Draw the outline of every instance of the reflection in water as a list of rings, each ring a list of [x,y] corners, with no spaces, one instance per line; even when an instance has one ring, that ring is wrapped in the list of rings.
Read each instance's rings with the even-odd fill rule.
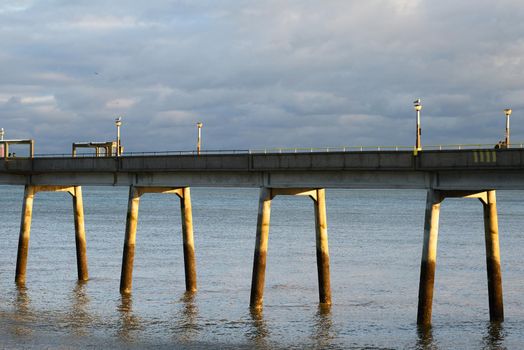
[[[120,315],[120,324],[117,333],[120,338],[124,341],[129,342],[133,342],[136,340],[134,332],[142,329],[141,325],[141,321],[139,317],[133,315],[132,310],[132,299],[131,295],[121,295],[121,303],[117,309]]]
[[[332,333],[332,328],[333,324],[331,312],[331,305],[319,304],[314,320],[314,331],[312,336],[317,345],[319,349],[327,348],[332,344],[334,337]]]
[[[251,328],[248,332],[247,337],[254,341],[256,345],[262,348],[268,348],[268,345],[266,339],[269,334],[266,322],[263,316],[263,311],[264,310],[260,309],[250,308],[251,324]]]
[[[14,323],[12,331],[15,335],[24,336],[30,335],[32,332],[32,323],[35,319],[34,313],[30,305],[31,304],[30,299],[27,293],[27,288],[22,284],[17,284],[16,295],[13,302],[14,310]]]
[[[193,292],[185,292],[181,300],[184,305],[180,311],[176,313],[174,323],[175,321],[175,328],[177,332],[177,335],[180,335],[180,340],[184,342],[189,342],[193,340],[197,339],[198,334],[199,330],[198,322],[198,308],[195,302],[195,298],[196,294]]]
[[[75,334],[80,336],[84,336],[87,334],[86,329],[88,327],[92,324],[93,320],[91,316],[88,312],[89,304],[90,300],[86,293],[86,281],[78,281],[75,286],[71,295],[71,305],[70,310],[66,317],[67,324],[70,324]]]
[[[491,322],[487,324],[486,334],[483,338],[484,349],[506,349],[502,344],[504,340],[505,334],[503,323],[499,322]]]
[[[417,325],[418,340],[417,343],[417,349],[426,350],[438,349],[438,347],[436,343],[433,338],[432,328],[431,325]]]

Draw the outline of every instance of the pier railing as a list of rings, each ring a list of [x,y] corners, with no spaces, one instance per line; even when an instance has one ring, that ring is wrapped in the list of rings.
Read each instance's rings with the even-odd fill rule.
[[[200,155],[246,154],[269,154],[292,153],[307,153],[352,152],[400,151],[412,151],[416,150],[413,146],[387,145],[385,146],[344,146],[322,147],[289,147],[263,148],[239,150],[200,150]],[[450,144],[448,145],[430,145],[422,147],[419,151],[429,150],[434,151],[478,149],[495,149],[495,144]],[[179,151],[157,151],[135,152],[125,152],[122,156],[160,156],[183,155],[198,155],[197,150],[181,150]],[[54,153],[52,154],[35,154],[35,157],[71,157],[71,153]],[[92,152],[90,153],[78,153],[75,157],[96,157],[96,153]],[[520,149],[524,148],[524,142],[510,145],[508,148],[513,149]]]

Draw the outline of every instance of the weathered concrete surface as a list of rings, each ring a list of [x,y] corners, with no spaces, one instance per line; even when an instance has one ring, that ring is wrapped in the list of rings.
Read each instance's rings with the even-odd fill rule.
[[[138,219],[140,197],[146,193],[153,193],[176,194],[180,199],[184,261],[185,267],[185,277],[186,291],[193,292],[197,291],[196,264],[193,231],[192,212],[190,192],[190,188],[154,187],[142,187],[130,186],[124,246],[123,251],[120,290],[121,294],[130,294],[132,289],[132,281],[133,269],[136,241],[136,235]]]
[[[16,284],[24,284],[26,279],[26,271],[31,225],[34,196],[39,192],[68,192],[73,197],[73,206],[75,229],[75,234],[77,265],[78,279],[84,281],[88,279],[88,272],[84,218],[83,201],[81,187],[77,186],[73,187],[69,186],[40,186],[26,185],[25,188],[19,239],[15,278]]]
[[[398,151],[261,154],[189,155],[157,156],[139,156],[112,158],[99,157],[85,158],[44,158],[0,160],[0,184],[33,185],[92,185],[192,187],[270,187],[274,188],[297,187],[326,188],[413,188],[426,189],[430,188],[446,190],[461,189],[481,190],[486,189],[524,189],[524,149],[486,149],[482,150],[422,151],[415,157],[412,152]]]
[[[439,222],[440,204],[443,199],[438,191],[429,190],[427,196],[424,227],[423,249],[422,254],[420,275],[418,309],[417,323],[421,325],[427,325],[431,323],[433,294],[437,252],[438,228]]]
[[[312,198],[314,203],[316,235],[316,247],[317,267],[319,290],[319,302],[323,304],[331,305],[330,272],[330,261],[328,244],[327,225],[326,203],[325,196],[325,189],[316,189],[316,198]]]
[[[73,205],[74,216],[75,232],[76,253],[77,261],[77,268],[78,280],[83,281],[88,280],[88,268],[86,248],[86,241],[84,219],[84,215],[83,200],[82,191],[80,186],[75,186],[72,191]]]
[[[273,198],[278,195],[310,196],[314,203],[316,242],[317,267],[319,290],[319,301],[321,305],[326,306],[331,305],[330,271],[327,229],[326,202],[325,204],[325,189],[297,188],[271,188],[263,187],[260,191],[256,236],[251,289],[250,306],[253,309],[260,309],[263,305],[266,263],[269,233],[271,204]]]
[[[131,186],[129,192],[128,206],[126,222],[125,235],[122,263],[120,285],[120,292],[123,294],[130,294],[132,287],[132,281],[134,258],[135,254],[136,236],[140,195],[138,191],[135,187]]]
[[[496,204],[496,192],[492,190],[480,192],[464,190],[456,191],[443,191],[429,189],[427,195],[424,232],[423,249],[422,253],[420,277],[418,310],[417,323],[424,326],[431,325],[433,292],[436,266],[437,246],[440,204],[447,197],[464,198],[478,198],[484,206],[484,218],[486,253],[490,320],[499,322],[504,320],[501,270],[500,265],[500,252],[498,234],[498,224]]]
[[[486,201],[482,201],[484,209],[485,239],[487,271],[489,308],[490,310],[490,320],[499,322],[504,320],[503,302],[502,279],[500,261],[499,232],[498,231],[498,220],[496,202],[496,195],[495,191],[488,191]]]
[[[195,292],[197,289],[196,262],[193,231],[192,208],[191,203],[190,188],[186,187],[181,189],[177,194],[180,198],[181,218],[182,225],[183,247],[186,291],[191,292]]]
[[[263,298],[265,281],[266,261],[268,244],[271,204],[271,196],[270,189],[266,188],[262,188],[260,192],[258,214],[256,233],[256,240],[252,276],[250,303],[250,308],[261,308],[263,305]]]
[[[26,278],[26,270],[28,253],[32,215],[33,202],[35,193],[33,186],[26,186],[25,188],[20,229],[15,276],[15,282],[18,284],[25,284]]]

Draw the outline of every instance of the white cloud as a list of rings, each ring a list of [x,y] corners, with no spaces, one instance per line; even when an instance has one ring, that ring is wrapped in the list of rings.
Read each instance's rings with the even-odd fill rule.
[[[31,7],[34,1],[30,0],[3,0],[1,4],[0,5],[0,14],[16,12],[24,11]]]
[[[117,98],[119,99],[114,99],[109,101],[105,103],[106,108],[111,109],[127,109],[133,107],[137,102],[137,100],[133,98]]]
[[[19,101],[23,104],[27,104],[31,105],[36,104],[55,104],[55,100],[54,96],[50,95],[45,95],[47,96],[29,96],[21,97]]]
[[[114,16],[106,16],[86,15],[75,19],[56,23],[55,26],[60,29],[73,28],[88,30],[102,31],[120,29],[128,29],[144,25],[135,18],[128,16],[122,17],[122,18]]]

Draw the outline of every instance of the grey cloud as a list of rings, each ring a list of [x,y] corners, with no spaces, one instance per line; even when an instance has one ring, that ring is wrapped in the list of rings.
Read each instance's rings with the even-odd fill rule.
[[[195,122],[204,121],[204,147],[217,149],[283,146],[313,147],[335,145],[412,144],[414,131],[413,99],[423,98],[423,143],[496,143],[503,133],[502,109],[510,105],[514,110],[512,125],[515,141],[524,130],[524,121],[517,116],[523,112],[524,32],[524,6],[518,1],[409,1],[405,0],[337,1],[187,1],[123,2],[88,1],[73,2],[56,0],[44,2],[8,2],[0,8],[0,74],[0,126],[5,128],[7,137],[32,137],[37,140],[37,152],[68,152],[71,142],[114,138],[113,120],[116,115],[124,115],[123,133],[126,150],[191,149],[195,143]]]

